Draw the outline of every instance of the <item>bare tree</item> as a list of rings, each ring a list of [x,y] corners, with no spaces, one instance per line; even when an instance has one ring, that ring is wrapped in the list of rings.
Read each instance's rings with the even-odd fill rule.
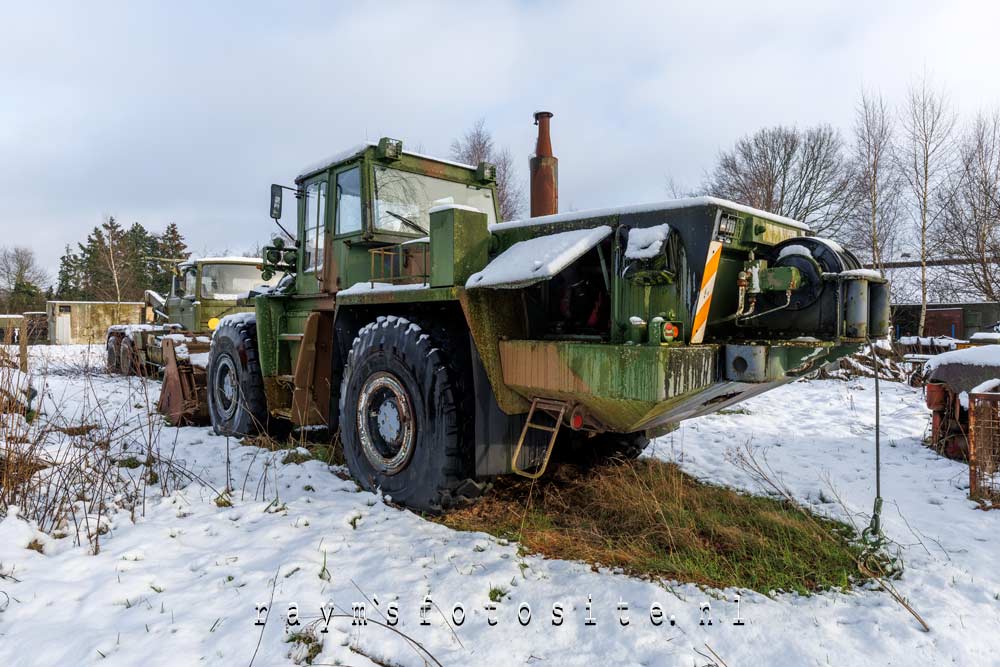
[[[900,156],[901,173],[905,179],[912,202],[918,236],[920,265],[921,307],[917,334],[923,336],[927,309],[927,260],[931,250],[932,230],[941,214],[941,207],[937,205],[942,187],[946,184],[951,156],[951,139],[956,119],[946,95],[941,91],[933,89],[926,72],[919,81],[911,85],[901,114],[902,136]]]
[[[838,131],[828,125],[820,125],[804,130],[781,126],[761,129],[738,140],[732,150],[722,152],[703,189],[709,193],[808,223],[819,234],[836,235],[851,215],[854,205],[850,162],[844,154],[844,143]]]
[[[453,141],[451,145],[451,154],[453,159],[467,164],[476,165],[483,161],[493,163],[496,167],[496,185],[499,209],[501,220],[515,219],[525,209],[525,193],[523,185],[518,178],[511,153],[507,148],[497,148],[490,132],[485,125],[485,119],[479,119],[462,137]]]
[[[0,311],[20,312],[27,308],[35,307],[44,300],[43,290],[49,281],[49,275],[39,264],[33,250],[26,247],[18,247],[6,248],[0,247]]]
[[[934,244],[945,256],[961,259],[965,262],[948,268],[948,277],[955,290],[963,296],[994,301],[1000,300],[1000,267],[996,261],[1000,254],[1000,152],[1000,112],[994,111],[991,115],[979,114],[962,135],[957,151],[957,167],[951,175],[948,188],[939,194],[941,212],[940,223],[934,231]]]
[[[854,166],[852,170],[857,206],[844,235],[848,244],[865,251],[873,266],[884,273],[884,258],[891,256],[900,236],[902,183],[895,154],[893,114],[881,94],[863,91],[855,113],[853,154]]]
[[[18,283],[28,283],[41,288],[45,286],[49,280],[48,273],[40,265],[32,249],[18,246],[10,248],[0,248],[0,290],[12,291]]]

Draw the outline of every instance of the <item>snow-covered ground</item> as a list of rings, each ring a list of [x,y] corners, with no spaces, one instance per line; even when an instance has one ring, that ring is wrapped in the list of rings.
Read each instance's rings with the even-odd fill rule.
[[[482,534],[459,533],[386,505],[317,461],[283,465],[284,452],[272,453],[212,435],[208,428],[159,429],[160,450],[170,450],[174,461],[199,479],[163,497],[148,488],[144,512],[114,514],[97,555],[67,538],[44,537],[31,524],[11,515],[0,522],[0,665],[290,665],[302,645],[285,642],[288,605],[297,605],[300,630],[310,628],[323,643],[315,664],[426,665],[418,649],[376,622],[399,618],[394,628],[420,643],[443,665],[708,665],[712,650],[729,665],[993,665],[1000,650],[1000,570],[994,566],[1000,514],[980,511],[966,497],[968,479],[965,465],[938,457],[920,444],[928,419],[919,392],[903,385],[882,383],[884,520],[887,534],[899,543],[907,571],[895,586],[932,627],[928,633],[886,593],[867,589],[810,596],[743,594],[739,609],[744,625],[734,625],[736,591],[703,591],[689,584],[645,582],[578,563],[518,557],[517,547]],[[872,381],[798,381],[743,404],[737,411],[694,420],[656,443],[650,454],[672,460],[702,479],[757,491],[754,481],[728,459],[726,451],[752,441],[795,496],[825,514],[865,524],[874,494]],[[79,347],[33,349],[33,366],[52,356],[45,410],[69,413],[95,403],[141,427],[155,401],[158,383],[97,375],[88,380],[80,362],[87,352]],[[320,607],[350,616],[354,602],[367,604],[368,626],[352,626],[350,619],[333,618],[324,634]],[[498,585],[510,595],[489,612],[489,590]],[[714,624],[699,626],[700,603],[710,601]],[[227,483],[227,454],[232,507],[214,502]],[[649,617],[651,604],[659,604],[665,621],[656,626]],[[461,626],[445,624],[452,619],[457,604],[466,616]],[[521,604],[530,605],[530,623],[517,621]],[[562,604],[562,624],[553,626],[553,604]],[[433,602],[422,626],[421,606],[427,594]],[[25,547],[36,538],[44,544],[44,554]],[[89,356],[99,365],[103,349]]]

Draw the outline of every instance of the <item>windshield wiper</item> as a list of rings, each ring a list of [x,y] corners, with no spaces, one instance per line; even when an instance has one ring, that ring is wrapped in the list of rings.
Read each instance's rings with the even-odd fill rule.
[[[418,224],[406,217],[390,210],[386,210],[385,212],[407,225],[421,234],[427,234],[427,231],[418,225]]]

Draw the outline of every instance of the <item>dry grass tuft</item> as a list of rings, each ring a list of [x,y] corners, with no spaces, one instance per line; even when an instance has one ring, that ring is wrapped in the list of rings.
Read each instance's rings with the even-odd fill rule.
[[[481,531],[519,541],[529,551],[553,558],[576,560],[602,566],[620,568],[633,575],[690,582],[718,588],[735,587],[767,592],[773,590],[808,592],[826,588],[850,586],[857,573],[856,560],[859,550],[853,543],[854,531],[846,525],[810,515],[784,501],[739,493],[731,489],[700,483],[670,463],[648,459],[613,463],[582,472],[564,465],[553,477],[535,483],[519,478],[500,478],[492,493],[471,508],[445,515],[437,520],[455,529]]]

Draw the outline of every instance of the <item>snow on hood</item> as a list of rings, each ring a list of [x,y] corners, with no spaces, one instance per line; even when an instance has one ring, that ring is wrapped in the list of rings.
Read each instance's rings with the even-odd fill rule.
[[[594,228],[568,231],[534,238],[516,243],[496,257],[482,271],[472,274],[466,283],[466,288],[516,288],[547,280],[564,269],[612,233],[611,227],[603,225]]]

